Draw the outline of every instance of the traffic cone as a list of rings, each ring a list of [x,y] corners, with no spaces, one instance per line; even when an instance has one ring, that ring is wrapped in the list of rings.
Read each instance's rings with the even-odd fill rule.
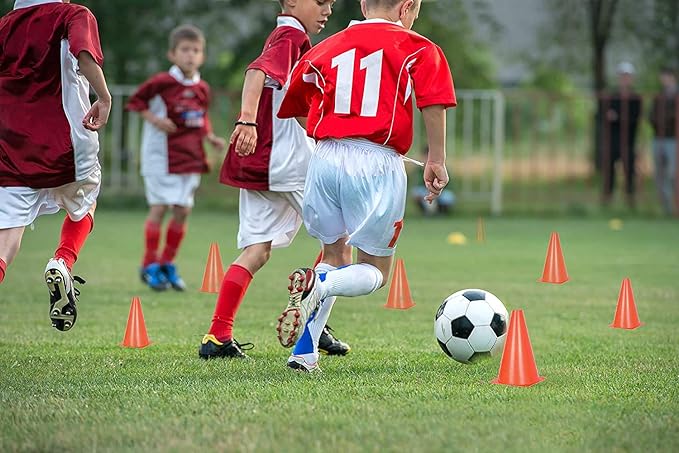
[[[507,338],[502,357],[498,377],[491,383],[515,386],[531,386],[544,380],[544,377],[539,376],[534,357],[524,317],[523,310],[513,310],[510,317],[509,328]]]
[[[624,278],[622,282],[619,294],[615,316],[613,322],[609,327],[627,329],[635,329],[641,326],[642,324],[639,319],[635,303],[631,282],[629,278]]]
[[[486,238],[486,234],[485,225],[484,219],[480,216],[477,221],[476,240],[481,243],[485,242]]]
[[[408,309],[414,306],[405,270],[405,267],[402,259],[397,259],[393,274],[387,302],[383,307],[395,309]]]
[[[133,297],[128,317],[127,325],[123,341],[121,345],[128,348],[144,348],[150,344],[145,325],[140,299],[139,297]]]
[[[217,243],[211,243],[202,284],[200,291],[210,293],[219,293],[220,286],[224,275],[224,271],[219,248]]]
[[[548,283],[562,284],[569,280],[569,279],[560,243],[558,232],[552,232],[549,243],[542,278],[538,281]]]

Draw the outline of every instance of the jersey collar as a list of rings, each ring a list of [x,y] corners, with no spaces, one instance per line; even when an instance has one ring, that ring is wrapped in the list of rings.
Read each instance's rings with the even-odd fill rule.
[[[291,15],[280,14],[277,18],[277,27],[288,26],[295,28],[305,33],[307,33],[306,29],[299,19]]]
[[[366,19],[362,21],[357,20],[353,20],[349,23],[349,27],[356,25],[365,24],[372,24],[381,23],[395,25],[403,27],[403,25],[401,21],[400,20],[396,22],[395,22],[380,18],[375,18],[373,19]]]
[[[180,83],[187,86],[194,85],[200,82],[201,79],[199,71],[191,78],[186,78],[181,70],[177,65],[173,65],[168,72],[174,78]]]
[[[15,0],[14,6],[14,10],[19,9],[50,3],[62,3],[62,0]]]

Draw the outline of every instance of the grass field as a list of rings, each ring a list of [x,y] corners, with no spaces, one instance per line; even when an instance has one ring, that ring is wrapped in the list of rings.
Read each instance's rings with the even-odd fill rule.
[[[138,271],[143,213],[107,212],[97,214],[97,225],[75,269],[84,278],[78,322],[72,331],[61,334],[50,327],[42,270],[53,249],[61,220],[57,215],[43,218],[25,236],[22,250],[0,289],[0,451],[363,451],[677,451],[679,447],[679,241],[677,222],[627,220],[622,231],[610,231],[606,219],[568,220],[488,219],[486,244],[447,245],[446,235],[457,230],[473,239],[476,219],[407,219],[397,253],[404,261],[416,306],[408,311],[385,310],[386,288],[368,297],[339,300],[330,321],[339,336],[353,345],[350,356],[323,358],[321,375],[294,374],[284,366],[287,354],[278,344],[273,329],[275,317],[285,305],[287,276],[291,268],[311,262],[317,253],[317,244],[302,233],[292,248],[276,251],[269,265],[256,276],[237,319],[236,338],[257,344],[249,361],[199,361],[196,348],[211,319],[215,295],[198,293],[210,241],[218,241],[226,264],[235,256],[236,216],[195,213],[178,264],[191,288],[187,293],[153,293],[138,282]],[[498,372],[499,358],[468,367],[450,360],[439,350],[433,335],[433,317],[443,297],[465,287],[480,287],[496,293],[509,309],[524,309],[538,367],[547,380],[527,389],[489,384]],[[632,331],[610,329],[621,279],[631,277],[643,328]],[[550,234],[559,231],[571,281],[561,286],[538,283]],[[152,345],[140,351],[120,348],[132,295],[140,296]]]

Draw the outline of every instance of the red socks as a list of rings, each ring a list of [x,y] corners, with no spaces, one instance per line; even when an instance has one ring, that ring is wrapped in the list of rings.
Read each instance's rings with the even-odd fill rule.
[[[77,222],[73,222],[67,215],[62,226],[60,243],[55,253],[54,258],[62,258],[70,271],[77,259],[80,251],[93,227],[93,217],[88,213],[84,218]]]
[[[220,341],[227,341],[232,339],[232,332],[235,316],[242,301],[253,276],[246,268],[236,264],[232,264],[227,270],[222,281],[209,333],[214,335]]]
[[[160,259],[161,264],[172,263],[177,253],[177,251],[184,237],[186,230],[186,223],[176,223],[173,219],[169,221],[167,228],[165,248]]]
[[[4,260],[0,259],[0,284],[3,281],[6,273],[7,265]]]
[[[158,261],[157,252],[160,239],[161,225],[147,220],[144,227],[145,241],[145,251],[143,259],[142,266],[145,267],[150,264]]]

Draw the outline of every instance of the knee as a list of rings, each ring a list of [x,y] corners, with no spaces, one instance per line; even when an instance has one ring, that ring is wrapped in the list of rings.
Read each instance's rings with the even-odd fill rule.
[[[175,206],[173,210],[173,220],[177,223],[185,223],[191,211],[191,208],[187,207]]]

